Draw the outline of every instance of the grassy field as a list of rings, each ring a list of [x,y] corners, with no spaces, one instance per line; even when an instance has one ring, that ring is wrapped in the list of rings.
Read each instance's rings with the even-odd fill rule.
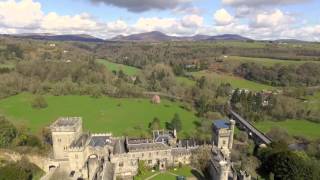
[[[288,120],[284,121],[278,122],[269,121],[265,121],[257,123],[255,125],[258,129],[265,133],[269,131],[271,128],[276,127],[282,128],[286,130],[287,130],[288,133],[293,136],[302,136],[311,139],[315,139],[320,138],[320,124],[316,123],[314,123],[304,120]]]
[[[225,74],[220,74],[213,72],[203,71],[199,71],[201,72],[193,72],[192,75],[196,77],[206,76],[213,79],[216,83],[220,84],[221,83],[229,83],[235,88],[247,89],[255,91],[268,90],[273,90],[277,88],[270,86],[262,84],[247,80],[243,79],[239,77],[234,76]]]
[[[134,135],[138,135],[142,130],[147,130],[148,124],[155,117],[159,118],[164,129],[165,123],[171,120],[175,113],[178,113],[182,122],[184,132],[191,132],[194,128],[194,121],[198,120],[194,113],[185,110],[180,107],[180,103],[166,100],[162,100],[161,104],[156,105],[151,103],[148,99],[144,99],[122,98],[124,99],[106,97],[96,98],[92,98],[88,96],[45,96],[48,106],[46,109],[33,109],[31,106],[31,102],[34,96],[30,94],[22,94],[10,97],[0,101],[0,113],[2,113],[14,122],[14,123],[24,125],[29,128],[33,132],[39,132],[43,127],[47,126],[57,118],[63,116],[79,116],[83,117],[84,124],[84,128],[93,132],[111,132],[117,135],[127,134]]]
[[[234,56],[230,56],[226,58],[224,58],[224,61],[235,63],[239,64],[240,66],[240,63],[255,63],[260,64],[264,66],[273,66],[277,64],[286,65],[299,65],[308,62],[320,63],[320,61],[302,61],[284,60],[275,59],[265,58],[260,58],[246,57]]]
[[[188,86],[192,86],[195,85],[195,81],[189,79],[185,77],[176,77],[177,84],[178,83],[183,84]]]
[[[194,176],[191,171],[192,170],[191,168],[187,166],[184,166],[175,170],[169,170],[165,172],[160,173],[158,172],[152,172],[150,171],[145,174],[141,176],[136,177],[133,179],[138,180],[143,180],[147,178],[149,178],[154,175],[156,176],[152,177],[151,180],[176,180],[176,177],[179,176],[183,176],[188,178],[189,177],[194,177]],[[158,174],[156,175],[154,174]]]
[[[320,111],[320,92],[315,93],[313,96],[308,96],[306,97],[307,101],[305,102],[304,102],[308,108],[313,110]]]
[[[111,71],[117,71],[121,70],[126,74],[132,76],[132,75],[136,75],[140,70],[140,69],[130,66],[114,63],[103,59],[97,59],[98,63],[100,63],[104,65]]]
[[[106,68],[110,70],[111,71],[117,71],[121,69],[124,73],[131,76],[137,74],[142,70],[131,66],[129,66],[115,63],[102,59],[98,59],[98,63],[100,63],[106,66]],[[195,84],[195,82],[185,77],[176,77],[177,84],[178,83],[183,84],[189,86],[191,86]],[[1,64],[0,66],[1,68]]]
[[[0,68],[15,68],[15,64],[11,63],[7,63],[1,64],[0,62]]]

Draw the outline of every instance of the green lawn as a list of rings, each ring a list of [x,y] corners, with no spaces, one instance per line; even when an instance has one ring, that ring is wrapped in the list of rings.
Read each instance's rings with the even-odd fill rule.
[[[307,101],[303,103],[308,107],[308,108],[316,111],[320,111],[320,92],[315,93],[313,96],[308,96],[306,97]]]
[[[288,133],[293,136],[303,136],[310,139],[315,139],[320,138],[320,123],[313,123],[306,120],[288,120],[284,121],[278,122],[269,121],[265,121],[257,123],[255,123],[255,127],[265,133],[269,131],[271,128],[276,127],[282,128],[287,130]]]
[[[176,77],[176,81],[181,84],[188,85],[186,86],[191,86],[195,85],[195,81],[192,80],[185,77]]]
[[[47,126],[57,118],[63,116],[79,116],[83,117],[84,124],[84,128],[93,132],[111,132],[117,135],[127,134],[134,135],[138,135],[142,130],[146,130],[149,122],[155,117],[159,117],[163,128],[165,123],[171,120],[175,113],[178,113],[182,121],[183,131],[186,132],[191,132],[194,128],[194,121],[198,120],[194,113],[185,110],[180,107],[181,103],[162,100],[161,104],[156,105],[151,103],[149,99],[120,98],[102,97],[97,99],[86,96],[45,96],[48,106],[46,109],[38,110],[31,107],[31,102],[34,96],[30,94],[21,94],[19,95],[10,97],[0,101],[0,111],[15,123],[24,125],[32,130],[32,132],[38,132],[43,127]]]
[[[142,180],[152,176],[155,174],[158,174],[152,178],[150,179],[153,180],[176,180],[177,175],[179,176],[190,177],[194,177],[194,176],[191,171],[192,170],[191,168],[187,166],[184,166],[175,170],[174,169],[166,171],[167,172],[158,173],[160,172],[152,172],[150,171],[145,174],[142,176],[138,176],[133,179],[138,180]]]
[[[228,58],[224,58],[224,61],[236,63],[255,63],[260,64],[264,66],[273,66],[277,64],[286,65],[299,65],[308,62],[320,63],[320,61],[301,61],[285,60],[266,58],[259,58],[249,57],[231,56],[226,57]]]
[[[160,174],[151,179],[152,180],[176,180],[176,176],[173,175],[168,173],[160,173]]]
[[[12,63],[7,63],[1,64],[0,62],[0,68],[15,68],[15,65]]]
[[[193,72],[192,75],[196,77],[206,76],[213,79],[216,83],[220,84],[221,83],[230,83],[234,88],[238,88],[251,90],[255,91],[268,90],[273,90],[277,88],[270,86],[258,83],[252,81],[246,80],[242,78],[226,74],[220,74],[213,72],[203,71],[199,71],[201,72]]]
[[[132,76],[132,75],[136,75],[140,70],[140,69],[134,67],[121,64],[114,63],[103,59],[98,59],[97,61],[102,64],[106,66],[110,71],[117,71],[121,70],[126,74]]]

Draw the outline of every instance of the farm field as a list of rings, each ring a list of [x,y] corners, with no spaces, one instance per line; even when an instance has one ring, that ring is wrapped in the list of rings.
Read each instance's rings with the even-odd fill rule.
[[[130,66],[114,63],[103,59],[98,59],[98,63],[100,63],[104,65],[105,65],[105,67],[111,71],[117,71],[121,70],[126,74],[132,76],[132,75],[136,75],[140,70],[140,69]]]
[[[142,70],[131,66],[130,66],[114,63],[103,59],[99,59],[98,62],[106,66],[107,69],[111,71],[117,71],[121,69],[125,74],[130,75],[135,75],[137,74]],[[195,84],[195,82],[185,77],[176,77],[177,84],[178,83],[183,84],[189,86],[191,86]]]
[[[234,56],[230,56],[226,58],[224,58],[224,61],[240,64],[241,63],[254,63],[259,64],[265,66],[273,66],[277,64],[286,65],[299,65],[308,62],[320,63],[320,61],[301,61],[285,60],[266,58],[260,58],[246,57]]]
[[[111,132],[116,135],[122,135],[126,134],[131,135],[141,135],[140,133],[148,129],[148,124],[156,117],[160,119],[163,129],[165,126],[165,122],[170,122],[176,112],[178,113],[182,122],[183,130],[181,134],[185,132],[191,132],[194,128],[194,121],[198,120],[194,113],[185,110],[180,107],[180,103],[166,100],[162,100],[161,104],[156,105],[151,103],[149,99],[122,98],[122,99],[108,97],[94,98],[87,96],[44,96],[48,104],[48,107],[44,109],[32,109],[31,102],[34,96],[33,95],[24,93],[4,99],[0,101],[0,113],[5,115],[16,124],[25,126],[35,133],[40,131],[43,127],[47,126],[57,118],[63,116],[78,116],[83,117],[83,121],[84,129],[93,132],[101,133],[104,132]]]
[[[268,90],[273,90],[277,88],[270,86],[262,84],[247,80],[243,79],[239,77],[234,76],[225,74],[220,74],[213,72],[203,71],[199,71],[201,72],[193,72],[192,75],[196,77],[206,76],[213,79],[216,83],[220,84],[221,83],[229,83],[235,88],[246,89],[255,91]]]
[[[263,132],[265,133],[269,131],[271,128],[276,127],[282,128],[286,130],[290,134],[288,135],[297,136],[301,136],[305,137],[309,139],[315,139],[320,138],[320,130],[319,132],[320,127],[320,123],[313,123],[306,120],[288,120],[279,122],[270,121],[266,121],[255,123],[256,128],[257,128]]]

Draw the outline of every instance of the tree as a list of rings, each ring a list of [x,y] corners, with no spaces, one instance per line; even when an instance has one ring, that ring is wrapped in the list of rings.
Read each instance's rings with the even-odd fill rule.
[[[149,123],[149,126],[150,130],[159,130],[161,128],[160,121],[156,116],[152,121],[152,122]]]
[[[139,160],[138,163],[138,175],[144,175],[148,170],[147,165],[146,167],[146,162],[142,160]]]
[[[201,172],[205,172],[209,165],[209,161],[211,157],[211,150],[210,146],[202,146],[200,147],[192,153],[191,158],[191,163],[192,167],[196,168],[197,169],[203,171]]]
[[[33,100],[32,103],[32,107],[38,109],[42,109],[47,107],[48,105],[44,97],[39,95],[40,96],[36,96]]]
[[[4,117],[0,117],[0,147],[5,147],[9,146],[16,137],[17,135],[17,130],[14,125],[5,119]]]
[[[175,113],[173,118],[170,123],[169,122],[167,128],[173,130],[175,129],[178,133],[179,132],[182,130],[182,123],[180,119],[180,116],[176,113]]]

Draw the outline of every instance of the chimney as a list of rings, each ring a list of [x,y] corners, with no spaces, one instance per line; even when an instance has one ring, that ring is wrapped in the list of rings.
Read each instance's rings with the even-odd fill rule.
[[[174,138],[177,138],[177,133],[175,128],[173,131],[173,134]]]
[[[235,126],[236,122],[232,119],[230,121],[230,130],[231,130],[229,138],[229,148],[228,146],[229,150],[231,150],[233,145],[234,131]]]

